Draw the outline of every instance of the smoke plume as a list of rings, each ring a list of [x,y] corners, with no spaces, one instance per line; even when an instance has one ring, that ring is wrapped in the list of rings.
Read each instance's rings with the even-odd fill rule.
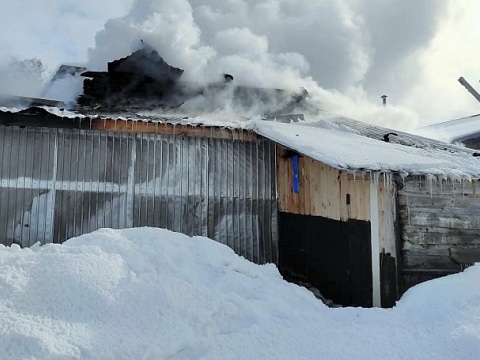
[[[473,74],[473,62],[458,61],[462,66],[456,75],[453,70],[440,82],[438,72],[444,68],[453,69],[452,63],[456,61],[453,42],[449,41],[445,31],[468,30],[466,24],[480,14],[480,6],[465,0],[450,0],[441,2],[406,0],[393,5],[381,0],[335,1],[319,0],[176,0],[124,0],[97,2],[52,1],[42,9],[32,0],[23,0],[24,7],[8,0],[1,18],[7,26],[11,25],[17,40],[32,37],[31,41],[22,40],[18,43],[4,35],[0,35],[0,46],[10,53],[24,58],[39,57],[54,69],[60,62],[85,63],[90,70],[105,70],[107,62],[126,56],[139,47],[140,38],[150,45],[170,64],[185,70],[182,80],[189,83],[216,83],[226,73],[233,75],[235,85],[268,88],[278,88],[296,92],[306,88],[309,93],[308,110],[313,117],[319,114],[336,114],[390,127],[409,130],[436,117],[439,122],[451,114],[471,113],[477,107],[455,81],[459,76]],[[19,11],[26,17],[36,15],[36,21],[13,21],[8,17]],[[224,99],[209,99],[229,110],[229,92],[225,90]],[[205,107],[204,99],[195,99],[184,108]],[[458,102],[463,108],[452,110],[452,98],[469,100]],[[383,93],[389,95],[387,106],[383,108],[380,97]],[[433,51],[450,54],[439,58],[430,56]],[[467,53],[480,54],[476,43]],[[434,101],[443,94],[451,101]]]

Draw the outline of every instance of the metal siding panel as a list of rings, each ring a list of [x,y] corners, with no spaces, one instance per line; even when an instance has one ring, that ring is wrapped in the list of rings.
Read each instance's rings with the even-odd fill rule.
[[[36,228],[39,222],[33,222],[39,217],[32,211],[33,207],[38,213],[39,187],[47,185],[39,180],[34,181],[34,172],[40,173],[38,166],[34,169],[33,164],[40,161],[42,154],[42,149],[35,151],[35,143],[40,133],[31,130],[14,127],[2,127],[0,134],[1,143],[0,150],[1,157],[0,168],[0,204],[0,220],[1,242],[6,245],[14,243],[27,246],[37,240]]]
[[[0,198],[0,228],[2,232],[0,235],[0,242],[6,245],[11,245],[10,239],[7,239],[8,216],[9,212],[8,199],[8,192],[9,190],[7,186],[8,184],[7,171],[10,157],[9,152],[10,148],[8,143],[7,128],[3,127],[0,127],[0,133],[2,144],[0,147],[0,175],[1,179]]]
[[[118,136],[118,142],[117,151],[118,155],[115,161],[117,173],[117,181],[119,185],[117,193],[117,196],[119,204],[117,211],[118,221],[118,228],[121,229],[126,227],[126,221],[125,223],[126,213],[126,195],[128,176],[128,158],[128,154],[126,146],[126,136]]]
[[[239,205],[240,200],[239,195],[239,154],[239,141],[233,141],[232,146],[232,178],[233,182],[232,187],[233,197],[231,198],[232,204],[232,226],[233,248],[235,252],[243,255],[247,255],[240,249],[242,248],[241,244],[242,242],[241,235],[239,227],[239,218],[240,214],[239,209]]]
[[[115,160],[116,151],[115,153],[116,138],[119,136],[111,136],[111,147],[109,156],[110,166],[110,180],[112,187],[110,194],[110,228],[118,228],[118,216],[115,216],[119,206],[118,201],[119,200],[115,195],[115,185],[119,185],[118,181],[115,175]]]
[[[12,214],[10,202],[10,192],[11,192],[9,184],[10,176],[10,165],[12,162],[12,157],[11,153],[12,147],[12,137],[13,127],[3,127],[3,140],[2,138],[3,152],[2,157],[5,161],[2,161],[2,175],[2,207],[4,210],[3,215],[0,220],[4,222],[4,231],[2,235],[5,237],[3,241],[5,245],[12,245],[13,238],[8,237],[9,229],[9,225],[11,214]]]
[[[147,140],[145,144],[145,149],[147,158],[145,160],[147,165],[145,170],[146,182],[146,192],[144,208],[145,214],[145,219],[144,224],[147,226],[153,226],[154,215],[153,211],[155,198],[154,196],[153,185],[154,182],[153,171],[155,160],[153,156],[153,152],[150,146],[151,143],[155,141],[154,137],[148,134]]]
[[[264,229],[265,227],[263,223],[264,215],[264,204],[263,200],[264,196],[264,176],[263,167],[265,166],[263,158],[264,153],[263,148],[264,143],[262,142],[257,144],[257,162],[256,166],[257,172],[257,182],[256,186],[257,190],[257,196],[256,200],[257,204],[257,209],[256,209],[259,220],[260,226],[258,230],[258,239],[256,247],[257,247],[258,255],[259,262],[265,262],[265,258],[264,255],[265,251],[264,236]]]
[[[268,261],[278,264],[278,256],[279,251],[278,242],[279,236],[278,205],[277,196],[278,192],[277,185],[277,159],[276,155],[277,151],[277,146],[273,143],[269,141],[270,151],[270,157],[271,163],[270,174],[271,178],[270,185],[270,200],[271,217],[268,222],[270,227],[270,239],[272,250],[271,259]]]
[[[168,218],[169,208],[169,201],[168,201],[170,193],[169,190],[169,172],[170,150],[170,141],[166,138],[162,138],[162,142],[161,167],[160,186],[159,190],[161,195],[160,213],[161,217],[161,224],[160,222],[162,228],[168,228],[168,224],[169,222]]]
[[[257,223],[256,219],[254,216],[254,186],[255,182],[254,171],[255,149],[255,145],[252,141],[246,145],[249,147],[249,154],[246,160],[247,161],[246,166],[247,170],[246,171],[247,200],[248,200],[248,211],[251,215],[247,220],[247,225],[246,233],[250,234],[246,242],[246,252],[250,254],[250,258],[255,262],[259,262],[258,255],[256,258],[255,247],[256,241],[255,243],[254,239],[258,238],[256,223]]]
[[[24,217],[23,221],[24,221],[22,230],[27,233],[24,241],[30,246],[36,242],[36,236],[31,232],[35,231],[31,224],[35,220],[33,208],[34,200],[36,197],[35,189],[33,185],[35,157],[34,149],[31,148],[35,141],[35,128],[31,131],[27,132],[25,147],[25,154],[24,183],[24,202],[28,200],[28,203],[24,209],[28,211],[28,218]]]
[[[25,129],[1,126],[0,131],[1,147],[0,229],[2,233],[2,243],[9,245],[15,241],[27,247],[35,242],[64,242],[67,238],[104,227],[158,226],[192,235],[205,235],[230,246],[239,254],[255,262],[276,261],[277,227],[275,162],[274,146],[268,141],[245,142],[222,139],[144,134],[137,134],[65,129]]]
[[[167,196],[166,190],[167,179],[165,175],[167,167],[168,151],[168,144],[162,135],[156,142],[157,146],[157,153],[160,152],[157,158],[158,166],[157,164],[158,179],[156,185],[156,193],[158,200],[158,204],[157,209],[158,214],[156,217],[155,222],[156,226],[160,227],[165,228],[167,223],[167,204],[166,206]]]
[[[184,189],[185,177],[186,172],[184,168],[184,136],[177,138],[177,146],[176,169],[175,175],[177,187],[176,185],[175,208],[175,224],[174,231],[184,232],[183,227],[184,210],[187,204],[187,200],[183,193]]]

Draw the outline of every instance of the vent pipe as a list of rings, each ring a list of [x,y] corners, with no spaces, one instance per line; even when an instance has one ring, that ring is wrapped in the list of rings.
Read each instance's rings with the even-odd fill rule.
[[[383,106],[386,106],[387,102],[387,97],[389,96],[385,95],[382,95],[381,97],[383,101]]]

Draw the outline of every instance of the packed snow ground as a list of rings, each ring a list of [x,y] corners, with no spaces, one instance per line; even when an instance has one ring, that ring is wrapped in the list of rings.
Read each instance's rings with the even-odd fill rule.
[[[284,281],[274,265],[255,265],[236,255],[227,247],[204,237],[191,237],[161,229],[142,228],[122,230],[105,229],[67,241],[64,245],[47,245],[24,249],[0,247],[0,359],[369,359],[480,359],[480,265],[469,268],[465,272],[419,285],[407,292],[395,309],[328,308],[305,289]]]

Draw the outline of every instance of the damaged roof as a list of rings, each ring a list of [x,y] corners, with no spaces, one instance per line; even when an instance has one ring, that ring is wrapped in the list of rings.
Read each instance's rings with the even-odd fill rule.
[[[20,110],[0,108],[0,125],[64,127],[86,129],[91,128],[92,121],[136,122],[154,124],[158,126],[178,125],[196,128],[213,127],[236,130],[247,130],[309,157],[338,169],[349,171],[396,172],[403,176],[409,174],[468,180],[480,178],[480,154],[469,149],[435,140],[371,125],[345,118],[315,119],[286,123],[273,120],[257,119],[248,120],[240,118],[226,120],[219,115],[215,117],[206,115],[198,116],[156,113],[151,111],[140,114],[123,114],[97,115],[76,113],[58,109],[42,107]],[[209,136],[208,133],[197,132],[197,136]],[[236,137],[238,141],[247,137]],[[110,130],[102,126],[102,130]],[[133,126],[131,131],[137,130]],[[299,120],[295,117],[291,120]]]
[[[237,86],[232,76],[227,74],[217,83],[192,85],[180,81],[184,71],[166,63],[156,50],[142,42],[142,47],[127,57],[110,62],[106,72],[91,72],[82,67],[70,66],[60,67],[55,76],[61,78],[81,74],[86,78],[83,84],[83,94],[78,98],[73,111],[65,111],[61,102],[31,98],[12,97],[6,100],[8,108],[0,108],[0,125],[10,125],[40,127],[58,127],[78,129],[159,133],[174,135],[211,136],[222,136],[236,140],[247,140],[259,135],[295,151],[336,168],[351,171],[393,172],[460,179],[480,178],[480,154],[468,149],[426,138],[363,123],[354,120],[317,115],[306,119],[301,114],[287,115],[302,108],[309,93],[304,89],[296,93],[278,89],[266,89]],[[215,112],[204,108],[192,110],[183,106],[185,101],[201,96],[215,103],[226,90],[229,95],[229,99],[242,109],[251,109],[262,103],[262,109],[267,113],[252,120],[235,115]],[[244,131],[231,132],[205,131],[206,127]],[[21,109],[12,108],[14,102],[22,104]],[[191,115],[197,110],[206,115]],[[30,101],[30,107],[24,105]],[[177,125],[185,128],[179,130]]]

